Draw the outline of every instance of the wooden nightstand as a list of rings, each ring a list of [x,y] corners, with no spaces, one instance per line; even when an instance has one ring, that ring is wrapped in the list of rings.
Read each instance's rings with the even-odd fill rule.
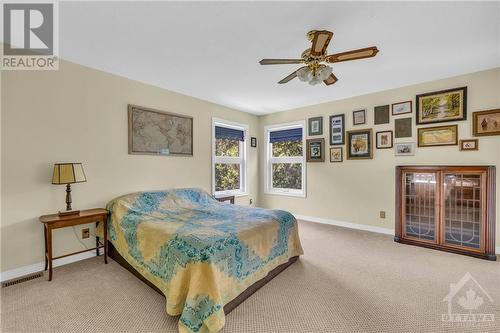
[[[233,195],[214,195],[214,197],[217,201],[221,202],[225,202],[229,201],[232,204],[236,203],[235,202],[235,196]]]
[[[99,237],[96,237],[96,247],[89,249],[68,254],[52,258],[52,230],[67,227],[96,222],[96,224],[102,222],[103,224],[104,239],[103,243],[104,251],[104,261],[107,265],[107,218],[108,214],[107,210],[100,208],[93,209],[83,210],[78,214],[59,216],[61,215],[56,214],[40,216],[39,221],[44,224],[45,252],[45,270],[49,269],[49,281],[52,281],[52,261],[57,259],[84,252],[90,251],[95,249],[97,257],[99,254],[99,247],[100,249]]]

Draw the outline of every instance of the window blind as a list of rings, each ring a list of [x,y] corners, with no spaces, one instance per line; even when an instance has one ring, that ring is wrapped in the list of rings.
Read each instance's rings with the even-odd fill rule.
[[[215,137],[218,139],[231,139],[235,140],[244,141],[244,132],[245,131],[232,128],[231,128],[216,126],[215,129]]]
[[[270,143],[288,141],[301,141],[302,139],[302,128],[295,128],[291,129],[275,131],[271,131],[270,134]]]

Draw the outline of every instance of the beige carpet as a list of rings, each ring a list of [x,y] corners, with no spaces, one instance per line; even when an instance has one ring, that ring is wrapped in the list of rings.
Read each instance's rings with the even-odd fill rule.
[[[500,332],[500,262],[493,262],[394,243],[389,236],[306,222],[300,222],[300,232],[305,254],[301,259],[261,289],[228,315],[223,332],[248,333],[295,332]],[[3,332],[176,332],[177,320],[166,315],[164,311],[164,298],[144,284],[114,262],[104,266],[100,257],[57,268],[52,283],[41,278],[2,289],[1,314]],[[481,297],[483,304],[471,313],[493,314],[496,320],[471,327],[445,326],[440,316],[447,311],[447,303],[442,300],[449,293],[449,284],[458,282],[466,272],[470,273],[491,297],[492,302],[476,288],[475,300]]]

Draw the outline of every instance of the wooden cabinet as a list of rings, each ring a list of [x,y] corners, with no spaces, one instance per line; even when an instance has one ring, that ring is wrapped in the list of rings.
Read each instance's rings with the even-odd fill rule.
[[[421,246],[483,258],[496,261],[495,247],[495,166],[397,166],[396,171],[396,212],[395,241],[408,244]]]

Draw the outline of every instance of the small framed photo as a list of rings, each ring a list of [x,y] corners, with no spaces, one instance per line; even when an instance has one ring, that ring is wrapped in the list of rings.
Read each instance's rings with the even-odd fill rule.
[[[500,135],[500,109],[492,109],[494,110],[481,111],[473,113],[473,136],[489,136]]]
[[[412,101],[406,101],[404,102],[393,103],[391,106],[392,108],[392,115],[394,116],[402,114],[412,113]]]
[[[477,139],[463,139],[465,140],[460,140],[460,151],[475,151],[479,150],[479,140]]]
[[[393,147],[393,132],[391,131],[379,131],[381,132],[376,132],[376,148],[379,149],[389,149]]]
[[[412,137],[412,118],[410,117],[408,118],[395,119],[394,124],[395,138],[399,138]]]
[[[323,117],[316,117],[312,118],[308,118],[308,134],[309,136],[322,135],[323,133]]]
[[[329,120],[330,124],[330,145],[343,145],[345,142],[345,116],[344,114],[340,114],[338,115],[334,115],[330,116]]]
[[[323,138],[320,138],[316,139],[307,139],[306,143],[307,151],[307,162],[324,162],[324,140]]]
[[[353,111],[353,125],[359,125],[366,124],[366,109],[362,109],[364,110],[359,110]]]
[[[257,147],[257,138],[255,137],[251,137],[251,147]]]
[[[439,126],[422,128],[418,128],[418,147],[448,146],[449,145],[458,145],[458,125],[449,125],[447,126]]]
[[[415,143],[411,142],[406,142],[408,143],[396,143],[395,146],[395,156],[411,156],[415,155]]]
[[[374,124],[376,125],[383,124],[387,124],[390,122],[390,118],[389,105],[384,105],[380,106],[376,106],[374,109]]]
[[[357,130],[347,131],[347,159],[353,159],[351,160],[360,159],[373,159],[372,133],[372,129],[364,129],[362,130]]]
[[[331,147],[330,150],[330,162],[342,162],[343,160],[343,151],[342,147]]]

